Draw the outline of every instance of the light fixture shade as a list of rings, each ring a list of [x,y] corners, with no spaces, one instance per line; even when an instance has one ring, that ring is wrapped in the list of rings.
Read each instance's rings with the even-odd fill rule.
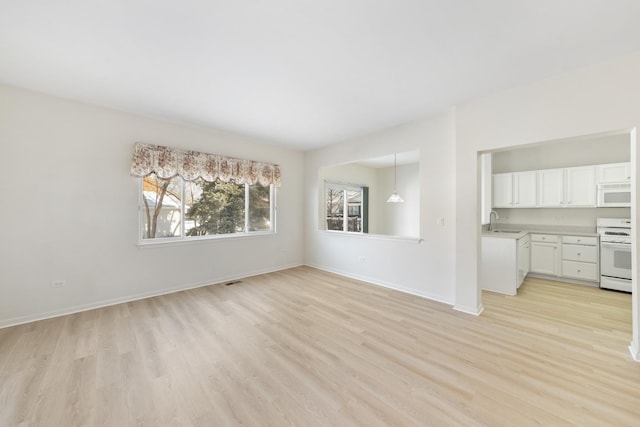
[[[403,203],[404,201],[402,197],[396,192],[395,192],[387,199],[387,203]]]

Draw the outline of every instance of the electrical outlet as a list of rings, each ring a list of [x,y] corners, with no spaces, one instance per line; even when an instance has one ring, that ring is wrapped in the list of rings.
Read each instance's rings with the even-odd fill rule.
[[[359,256],[359,261],[361,262],[365,262],[366,260],[367,259],[363,256],[361,256],[360,258]]]
[[[51,287],[54,288],[64,287],[66,283],[65,280],[55,280],[50,283]]]

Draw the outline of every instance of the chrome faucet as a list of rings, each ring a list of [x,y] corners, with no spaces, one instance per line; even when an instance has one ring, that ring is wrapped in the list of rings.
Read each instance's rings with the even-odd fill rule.
[[[489,217],[490,221],[488,226],[487,229],[488,231],[492,231],[492,215],[496,214],[495,215],[495,219],[498,220],[499,218],[499,216],[497,212],[493,210],[489,212],[491,213],[490,214]]]

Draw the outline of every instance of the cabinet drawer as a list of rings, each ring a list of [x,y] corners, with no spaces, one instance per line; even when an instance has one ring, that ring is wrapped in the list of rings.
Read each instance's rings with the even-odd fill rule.
[[[562,261],[562,276],[567,277],[584,280],[593,281],[598,281],[597,264],[580,262],[568,261]]]
[[[562,238],[562,242],[565,243],[581,245],[588,245],[597,246],[598,242],[598,238],[596,237],[573,236],[563,236]]]
[[[562,244],[562,256],[563,260],[577,261],[584,262],[589,262],[596,263],[598,255],[597,248],[596,246],[584,246],[580,245]]]
[[[535,242],[539,242],[556,243],[559,241],[559,237],[556,235],[536,234],[532,234],[531,236],[531,240]]]

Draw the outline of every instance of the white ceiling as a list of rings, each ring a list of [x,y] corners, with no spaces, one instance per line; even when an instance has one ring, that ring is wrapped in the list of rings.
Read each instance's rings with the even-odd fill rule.
[[[640,0],[213,0],[56,0],[0,0],[0,82],[149,116],[196,124],[262,138],[290,147],[306,150],[348,139],[445,110],[463,101],[631,52],[640,50]]]
[[[415,150],[413,151],[403,152],[372,158],[351,162],[350,164],[366,167],[375,168],[385,168],[394,166],[394,161],[395,159],[395,164],[399,166],[419,163],[419,151]]]

